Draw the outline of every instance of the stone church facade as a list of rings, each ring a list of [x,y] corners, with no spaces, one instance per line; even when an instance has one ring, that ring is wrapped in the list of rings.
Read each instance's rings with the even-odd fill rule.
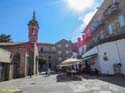
[[[35,13],[34,11],[33,17],[31,21],[30,20],[28,24],[29,32],[29,40],[28,42],[20,43],[0,43],[0,48],[2,48],[11,52],[10,59],[11,59],[10,68],[7,70],[11,70],[10,71],[9,79],[15,78],[24,77],[28,75],[33,75],[38,74],[38,45],[37,41],[38,37],[38,33],[39,27],[38,23],[35,18]]]
[[[44,68],[49,68],[53,70],[60,64],[60,62],[64,61],[66,59],[71,57],[73,53],[73,49],[75,44],[74,44],[70,41],[63,39],[54,44],[46,43],[38,43],[38,39],[39,25],[35,17],[35,13],[34,11],[32,19],[29,21],[28,25],[29,33],[28,31],[29,37],[29,41],[27,42],[19,43],[13,42],[15,43],[0,43],[0,48],[1,48],[10,52],[10,58],[11,62],[9,64],[9,69],[8,67],[9,72],[8,79],[18,78],[20,77],[24,77],[30,75],[37,75],[39,71],[44,70],[42,69],[41,69],[43,65],[43,62],[45,62],[44,66],[46,67]],[[42,60],[42,61],[40,60],[41,58]]]

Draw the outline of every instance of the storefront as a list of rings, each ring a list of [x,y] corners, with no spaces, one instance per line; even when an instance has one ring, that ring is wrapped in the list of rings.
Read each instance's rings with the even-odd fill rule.
[[[9,64],[7,63],[0,63],[0,81],[4,81],[9,79]]]
[[[10,65],[11,60],[10,62],[10,52],[9,52],[5,50],[0,48],[0,81],[4,81],[9,79],[9,75]]]

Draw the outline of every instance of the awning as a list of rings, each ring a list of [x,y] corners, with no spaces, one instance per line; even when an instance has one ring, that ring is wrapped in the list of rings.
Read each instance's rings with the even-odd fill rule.
[[[83,61],[92,59],[93,58],[97,56],[97,52],[96,54],[93,54],[82,58]]]
[[[98,51],[97,47],[95,47],[91,49],[82,55],[82,58],[96,54],[98,54],[97,49]]]
[[[80,63],[81,61],[82,60],[71,58],[69,59],[68,59],[64,61],[59,65],[61,66],[69,66]]]

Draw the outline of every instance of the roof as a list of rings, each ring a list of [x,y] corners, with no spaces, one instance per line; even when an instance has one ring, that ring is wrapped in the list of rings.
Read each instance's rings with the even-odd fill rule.
[[[9,45],[16,45],[21,43],[0,43],[0,45],[4,46]]]
[[[49,43],[38,43],[38,45],[46,45],[51,46],[55,46],[55,44]]]
[[[10,59],[10,52],[4,49],[0,48],[0,62],[5,63],[10,63],[11,62]]]
[[[27,44],[29,42],[7,42],[5,43],[0,43],[0,46],[11,46],[16,45]]]
[[[34,25],[38,27],[39,29],[39,25],[36,19],[35,15],[35,11],[34,10],[32,18],[29,22],[28,25]]]
[[[68,42],[68,40],[64,39],[59,40],[57,43],[56,41],[56,45],[58,43],[64,42]]]

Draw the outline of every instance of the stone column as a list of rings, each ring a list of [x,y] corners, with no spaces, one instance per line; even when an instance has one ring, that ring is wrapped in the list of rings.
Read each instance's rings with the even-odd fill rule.
[[[34,74],[37,74],[38,68],[37,55],[38,57],[38,47],[36,41],[34,44]]]
[[[8,77],[9,80],[13,79],[13,65],[14,64],[10,63],[9,68],[9,79]]]
[[[36,73],[36,62],[35,58],[35,54],[34,52],[33,59],[33,75],[37,74]]]
[[[24,70],[24,75],[27,76],[27,68],[28,58],[29,54],[28,56],[27,52],[25,52],[25,57]]]

